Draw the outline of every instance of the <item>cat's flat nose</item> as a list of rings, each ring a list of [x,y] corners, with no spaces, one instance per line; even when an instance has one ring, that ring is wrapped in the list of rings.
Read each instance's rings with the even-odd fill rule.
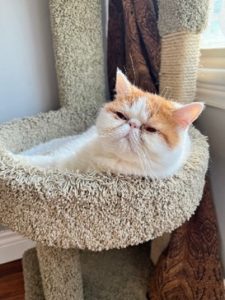
[[[129,119],[129,124],[131,128],[139,128],[141,124],[140,123],[138,120],[135,120],[131,119],[130,121]]]

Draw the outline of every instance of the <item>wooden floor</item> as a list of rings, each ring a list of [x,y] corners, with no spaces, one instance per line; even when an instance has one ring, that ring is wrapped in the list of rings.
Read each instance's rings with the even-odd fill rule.
[[[21,259],[17,261],[0,265],[0,300],[24,300],[24,290],[23,279],[22,266]]]

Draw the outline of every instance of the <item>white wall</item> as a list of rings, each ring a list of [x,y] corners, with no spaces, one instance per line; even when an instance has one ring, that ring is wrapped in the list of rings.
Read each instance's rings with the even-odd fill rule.
[[[207,106],[206,110],[203,113],[198,123],[198,126],[204,134],[205,134],[209,137],[211,158],[210,159],[210,167],[211,181],[214,201],[217,215],[218,223],[220,231],[221,244],[222,248],[222,256],[224,268],[225,268],[225,110]]]
[[[48,9],[48,1],[44,0],[0,0],[0,123],[14,118],[32,115],[41,111],[44,112],[58,107],[56,80],[52,47]]]

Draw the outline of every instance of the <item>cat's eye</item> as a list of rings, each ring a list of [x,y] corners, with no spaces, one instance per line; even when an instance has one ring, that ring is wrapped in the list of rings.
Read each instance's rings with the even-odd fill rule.
[[[145,127],[145,130],[151,133],[156,133],[157,131],[158,130],[153,127],[148,126],[150,127]]]
[[[116,116],[123,120],[128,120],[128,118],[122,113],[118,111],[114,113],[116,114]]]

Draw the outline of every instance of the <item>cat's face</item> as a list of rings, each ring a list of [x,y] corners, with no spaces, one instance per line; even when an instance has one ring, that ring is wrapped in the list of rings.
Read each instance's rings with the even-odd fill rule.
[[[172,162],[184,146],[188,128],[191,124],[200,114],[204,106],[202,103],[194,103],[183,106],[177,103],[165,99],[157,95],[145,92],[132,85],[121,71],[117,71],[116,96],[115,100],[106,104],[101,111],[97,120],[97,128],[103,144],[109,152],[113,152],[121,159],[136,163],[140,163],[143,169],[155,165],[155,166]]]

